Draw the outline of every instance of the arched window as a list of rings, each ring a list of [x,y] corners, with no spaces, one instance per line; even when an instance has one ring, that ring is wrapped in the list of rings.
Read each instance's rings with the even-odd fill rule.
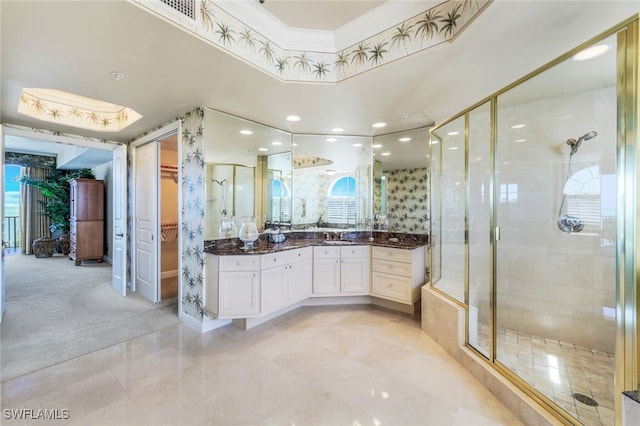
[[[288,185],[280,179],[272,179],[272,192],[271,217],[273,221],[287,222],[290,221],[289,213],[291,210],[291,202],[290,191]]]
[[[354,176],[344,176],[335,180],[330,186],[328,192],[328,208],[327,215],[329,223],[342,224],[355,224],[356,220],[356,181]]]

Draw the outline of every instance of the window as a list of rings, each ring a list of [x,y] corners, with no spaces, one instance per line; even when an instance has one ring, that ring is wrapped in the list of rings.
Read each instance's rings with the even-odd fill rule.
[[[340,224],[356,224],[356,181],[354,176],[344,176],[339,178],[330,185],[328,196],[328,210],[327,215],[329,223]]]
[[[290,221],[289,213],[291,210],[291,200],[289,188],[286,184],[279,179],[274,179],[272,182],[272,193],[271,216],[273,221],[287,222]]]

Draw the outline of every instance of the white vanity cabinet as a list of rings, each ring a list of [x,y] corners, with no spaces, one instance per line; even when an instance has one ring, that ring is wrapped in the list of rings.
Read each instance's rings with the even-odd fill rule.
[[[285,251],[262,255],[261,286],[261,307],[260,314],[265,315],[307,298],[311,293],[312,269],[312,251],[311,247]]]
[[[260,256],[256,255],[221,256],[207,254],[205,268],[206,282],[205,305],[209,313],[220,319],[249,318],[258,316],[260,312]]]
[[[360,295],[368,295],[370,291],[370,246],[330,246],[314,247],[313,294],[317,296]]]
[[[371,294],[377,297],[406,304],[413,304],[419,299],[421,286],[425,283],[425,246],[411,250],[374,246],[372,252],[372,287]]]

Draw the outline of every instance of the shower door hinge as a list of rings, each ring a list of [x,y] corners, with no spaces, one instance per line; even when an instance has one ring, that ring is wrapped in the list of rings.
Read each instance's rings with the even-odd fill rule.
[[[495,227],[494,230],[494,239],[496,242],[500,240],[500,229],[499,227]]]

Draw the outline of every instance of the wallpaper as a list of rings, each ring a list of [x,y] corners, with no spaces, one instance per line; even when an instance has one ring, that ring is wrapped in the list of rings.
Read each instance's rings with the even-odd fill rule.
[[[205,195],[204,182],[204,112],[203,108],[198,108],[184,116],[181,120],[182,126],[182,188],[182,250],[182,312],[202,322],[206,314],[203,298],[204,274],[204,199]]]
[[[426,225],[428,220],[428,170],[426,168],[404,169],[384,172],[387,178],[387,210],[388,228],[400,232],[414,232],[418,233],[427,231]]]

